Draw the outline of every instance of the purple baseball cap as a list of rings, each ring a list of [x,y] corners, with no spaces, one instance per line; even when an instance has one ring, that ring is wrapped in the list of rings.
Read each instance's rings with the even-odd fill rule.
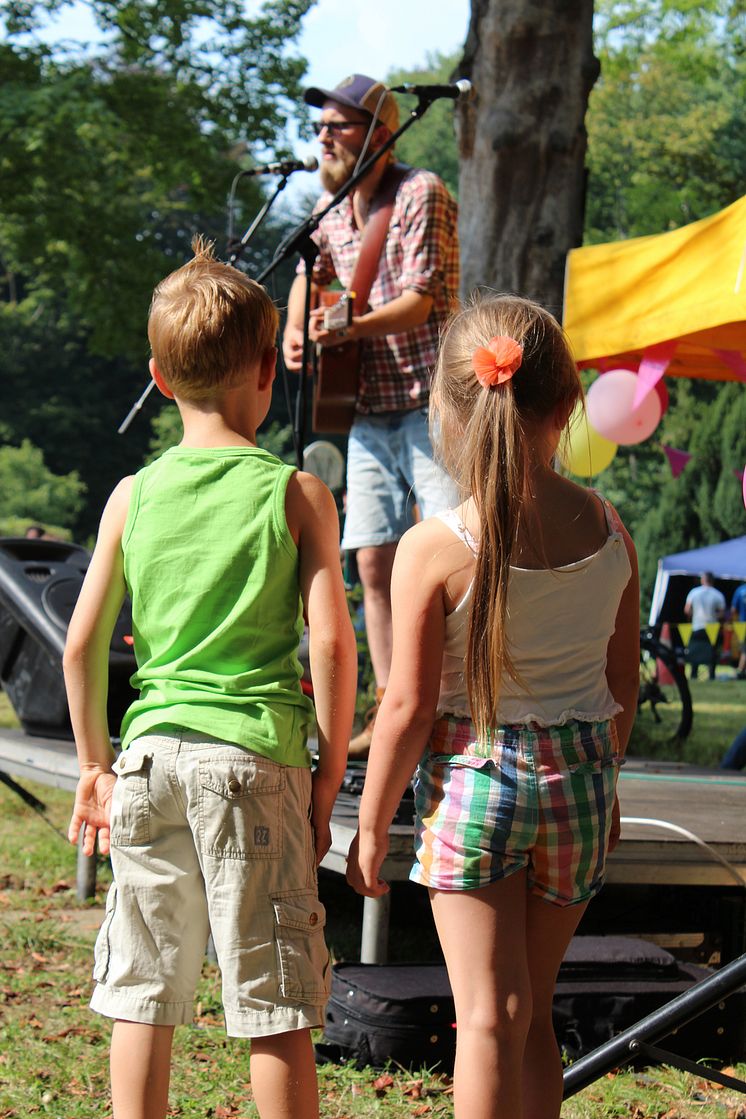
[[[396,100],[383,83],[363,74],[353,74],[341,80],[334,89],[324,89],[317,87],[312,87],[305,90],[304,99],[307,104],[321,109],[327,100],[332,100],[347,106],[364,111],[371,116],[376,115],[378,120],[393,132],[399,127],[399,112]]]

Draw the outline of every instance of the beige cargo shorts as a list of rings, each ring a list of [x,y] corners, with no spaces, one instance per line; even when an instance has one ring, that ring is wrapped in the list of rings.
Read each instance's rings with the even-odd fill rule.
[[[114,879],[107,898],[105,918],[96,943],[92,1008],[108,1017],[153,1025],[180,1025],[192,1021],[194,996],[210,932],[220,968],[226,1029],[229,1036],[263,1036],[322,1025],[331,974],[324,934],[325,910],[319,901],[310,814],[311,770],[283,766],[249,750],[190,733],[153,734],[134,741],[115,763],[116,781],[111,807],[111,856]]]

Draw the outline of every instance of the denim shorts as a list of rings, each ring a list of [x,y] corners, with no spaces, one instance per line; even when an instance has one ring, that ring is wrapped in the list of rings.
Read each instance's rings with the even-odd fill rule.
[[[429,435],[427,408],[408,411],[356,417],[348,440],[347,479],[347,507],[342,548],[348,550],[397,542],[413,522],[413,506],[415,502],[423,519],[459,504],[455,484],[434,459]]]
[[[107,900],[105,918],[96,943],[92,1008],[108,1017],[155,1025],[183,1025],[192,1021],[194,996],[210,932],[222,975],[223,1004],[227,1034],[244,1037],[262,1036],[322,1025],[330,980],[329,958],[324,937],[325,911],[318,898],[310,810],[311,775],[308,769],[283,766],[249,750],[191,733],[155,734],[136,739],[115,763],[116,781],[111,807],[111,856],[114,879]]]
[[[437,890],[477,889],[527,867],[530,892],[560,906],[585,902],[602,887],[619,763],[617,734],[613,720],[596,723],[576,721],[545,728],[532,724],[499,727],[492,742],[486,746],[477,741],[471,721],[445,716],[436,722],[429,747],[417,771],[415,783],[416,863],[409,878]]]

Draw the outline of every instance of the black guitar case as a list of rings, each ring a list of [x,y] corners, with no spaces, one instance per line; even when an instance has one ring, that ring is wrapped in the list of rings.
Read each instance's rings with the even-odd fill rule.
[[[327,1007],[323,1042],[316,1046],[317,1060],[382,1068],[389,1062],[408,1068],[437,1068],[447,1073],[453,1070],[456,1036],[454,1003],[445,967],[437,964],[370,965],[344,962],[334,966],[331,997]],[[624,937],[575,936],[562,964],[553,1003],[553,1024],[564,1059],[575,1061],[713,973],[710,969],[677,961],[668,951],[648,941]],[[746,992],[739,992],[656,1044],[687,1058],[734,1061],[746,1059]]]

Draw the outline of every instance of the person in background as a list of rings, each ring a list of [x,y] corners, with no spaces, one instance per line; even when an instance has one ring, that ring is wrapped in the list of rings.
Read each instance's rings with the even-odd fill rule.
[[[690,661],[690,679],[697,679],[699,663],[706,663],[711,681],[715,677],[721,641],[720,633],[716,641],[711,642],[705,626],[724,620],[726,605],[725,597],[714,585],[713,575],[706,571],[700,575],[700,586],[694,588],[688,593],[684,608],[685,613],[692,621],[692,631],[688,648],[688,657]]]
[[[746,727],[744,727],[735,737],[720,763],[720,768],[727,770],[738,770],[746,768]]]
[[[737,587],[732,597],[730,608],[730,617],[732,621],[746,622],[746,582]],[[740,654],[737,669],[737,678],[742,679],[746,679],[746,639],[741,642]]]
[[[429,171],[396,164],[390,151],[382,155],[352,192],[323,218],[313,237],[320,251],[310,280],[316,290],[337,281],[349,292],[367,223],[388,192],[395,192],[388,234],[370,293],[369,308],[338,329],[324,329],[321,308],[312,315],[310,337],[320,347],[333,347],[352,340],[363,343],[355,415],[348,443],[347,506],[342,549],[355,552],[363,590],[366,631],[378,697],[362,731],[350,744],[350,757],[367,757],[378,704],[390,677],[392,634],[390,590],[391,571],[398,541],[414,520],[413,503],[425,517],[452,504],[456,492],[444,472],[434,463],[427,422],[427,407],[439,331],[458,297],[459,259],[456,203],[439,177]],[[310,88],[305,91],[305,102],[322,110],[316,129],[321,147],[321,180],[325,191],[315,209],[324,208],[366,158],[377,151],[400,125],[396,100],[383,84],[363,74],[352,74],[332,89]],[[306,273],[302,262],[290,293],[283,349],[286,366],[293,371],[301,369]]]
[[[184,426],[183,442],[117,485],[104,510],[96,547],[69,628],[63,666],[81,773],[68,834],[73,844],[84,827],[84,853],[110,850],[114,880],[95,951],[93,1009],[115,1020],[111,1045],[111,1081],[114,1119],[166,1119],[174,1026],[191,1022],[194,993],[210,932],[223,977],[223,1002],[228,1035],[251,1039],[250,1067],[254,1100],[261,1119],[317,1119],[318,1105],[311,1029],[322,1025],[331,974],[315,868],[330,846],[330,815],[345,769],[356,686],[356,648],[342,581],[335,500],[320,480],[286,465],[256,445],[256,430],[269,411],[276,358],[277,311],[263,287],[213,257],[211,246],[196,238],[194,259],[157,285],[150,310],[151,373],[161,393],[176,400]],[[138,694],[122,720],[122,756],[115,762],[105,717],[109,642],[125,592],[131,594]],[[313,711],[301,688],[298,652],[306,613],[318,740],[318,764],[313,773],[306,739]]]

